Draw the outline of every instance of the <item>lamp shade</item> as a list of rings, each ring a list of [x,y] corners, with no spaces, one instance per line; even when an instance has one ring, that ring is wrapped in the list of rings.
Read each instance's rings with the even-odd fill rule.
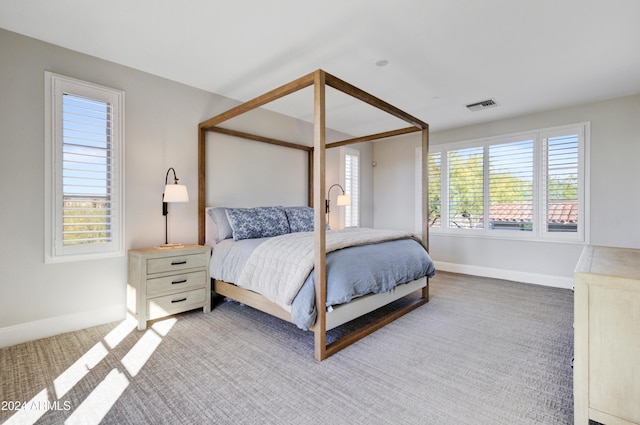
[[[348,195],[344,194],[343,195],[339,195],[337,199],[337,205],[340,206],[347,206],[351,205],[350,197]]]
[[[164,191],[163,202],[173,203],[174,202],[188,202],[189,198],[187,189],[186,185],[172,184],[167,184]]]

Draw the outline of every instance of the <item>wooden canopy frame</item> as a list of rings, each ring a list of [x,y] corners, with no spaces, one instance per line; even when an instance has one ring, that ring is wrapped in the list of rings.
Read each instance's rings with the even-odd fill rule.
[[[320,361],[425,303],[429,301],[429,287],[427,279],[420,298],[407,306],[397,309],[390,314],[327,345],[326,340],[326,309],[321,307],[326,305],[326,219],[324,210],[325,200],[325,149],[357,143],[376,140],[420,131],[422,135],[422,171],[427,169],[429,134],[428,124],[366,92],[318,68],[313,72],[217,115],[199,124],[198,159],[198,212],[199,244],[205,243],[206,173],[206,132],[214,132],[286,147],[308,151],[309,165],[308,181],[309,189],[309,206],[314,207],[314,271],[317,317],[314,327],[314,357]],[[223,128],[217,125],[309,86],[314,86],[314,114],[313,147]],[[326,89],[327,85],[400,119],[408,123],[409,127],[326,144]],[[263,297],[258,294],[237,287],[233,288],[228,287],[219,289],[226,295],[285,319],[289,319]],[[422,243],[428,250],[428,202],[422,202]],[[422,172],[422,200],[428,200],[428,173]]]

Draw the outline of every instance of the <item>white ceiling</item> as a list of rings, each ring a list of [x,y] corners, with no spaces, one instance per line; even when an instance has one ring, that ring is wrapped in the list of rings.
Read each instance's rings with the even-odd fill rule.
[[[249,99],[320,68],[429,123],[433,131],[632,94],[640,92],[640,0],[237,0],[233,1],[207,0],[0,0],[0,27],[242,101]],[[382,114],[368,114],[343,96],[329,97],[328,126],[357,136],[406,126]],[[311,119],[311,93],[302,93],[271,104],[269,108],[301,119]],[[468,111],[464,105],[494,97],[500,106],[476,112]],[[375,65],[380,59],[389,61],[385,67]]]

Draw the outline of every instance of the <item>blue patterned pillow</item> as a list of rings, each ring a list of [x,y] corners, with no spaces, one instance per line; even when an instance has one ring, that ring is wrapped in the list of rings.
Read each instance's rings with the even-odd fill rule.
[[[258,238],[276,236],[289,233],[289,225],[285,211],[283,207],[258,207],[254,208],[227,208],[226,213],[228,220],[233,232],[233,237],[235,241],[246,239]]]
[[[312,232],[314,229],[314,213],[313,208],[309,207],[286,207],[285,210],[288,220],[291,232]]]

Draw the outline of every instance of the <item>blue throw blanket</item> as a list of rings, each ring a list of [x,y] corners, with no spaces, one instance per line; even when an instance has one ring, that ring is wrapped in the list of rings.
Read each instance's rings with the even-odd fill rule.
[[[327,307],[348,302],[357,297],[371,293],[381,293],[393,290],[397,285],[407,283],[425,276],[432,277],[435,273],[435,268],[431,259],[422,246],[416,241],[412,239],[403,239],[376,244],[353,247],[340,250],[328,254],[326,262],[327,268]],[[314,324],[317,313],[315,304],[314,279],[312,272],[293,302],[291,312],[294,323],[302,329],[307,329]]]

